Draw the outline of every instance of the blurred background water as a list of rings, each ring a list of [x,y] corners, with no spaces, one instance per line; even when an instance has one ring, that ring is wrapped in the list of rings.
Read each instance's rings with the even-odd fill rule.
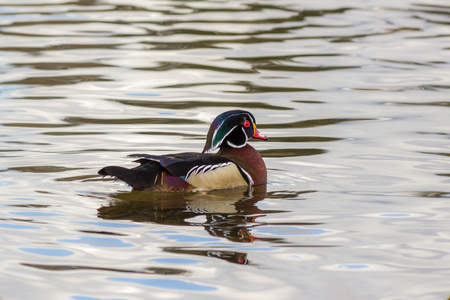
[[[294,1],[237,1],[6,0],[0,1],[0,241],[0,299],[69,299],[73,300],[124,299],[443,299],[450,295],[450,64],[450,5],[445,0],[355,1]],[[252,111],[262,132],[270,137],[269,141],[251,141],[262,154],[268,167],[269,183],[250,193],[241,189],[195,194],[132,193],[123,183],[104,180],[95,174],[104,165],[134,166],[127,154],[201,151],[210,122],[222,111],[239,108]]]

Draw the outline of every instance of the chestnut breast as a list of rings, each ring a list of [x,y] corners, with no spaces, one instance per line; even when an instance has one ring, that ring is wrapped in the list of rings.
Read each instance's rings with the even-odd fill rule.
[[[239,148],[221,148],[217,155],[229,158],[231,160],[236,164],[249,173],[253,180],[253,185],[259,185],[267,183],[267,172],[265,163],[258,151],[248,144],[243,147]]]

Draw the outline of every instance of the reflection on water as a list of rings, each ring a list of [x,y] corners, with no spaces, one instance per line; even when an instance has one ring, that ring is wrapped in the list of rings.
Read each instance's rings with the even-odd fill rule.
[[[111,203],[98,209],[98,216],[103,219],[114,220],[130,220],[138,222],[153,222],[161,224],[202,226],[212,236],[220,237],[236,242],[251,242],[256,241],[275,242],[279,243],[284,240],[277,238],[262,238],[252,235],[252,228],[264,224],[257,221],[259,217],[274,213],[282,213],[282,211],[259,209],[258,202],[266,198],[266,184],[251,189],[241,188],[226,190],[218,190],[201,193],[179,193],[167,192],[163,193],[147,192],[129,192],[111,195]],[[200,221],[196,221],[200,215],[204,217]]]
[[[107,271],[107,272],[130,273],[154,274],[167,275],[188,275],[189,271],[185,270],[170,268],[155,268],[157,267],[150,268],[150,267],[143,270],[129,270],[109,268],[104,268],[87,266],[65,265],[53,265],[55,264],[48,265],[44,265],[23,263],[24,266],[26,266],[44,270],[55,271],[63,271],[84,270]]]
[[[448,129],[449,49],[448,33],[450,6],[443,1],[263,1],[136,1],[132,0],[16,1],[6,0],[0,6],[0,218],[2,299],[69,299],[166,299],[170,298],[221,299],[314,299],[444,299],[448,297],[449,259],[448,219],[450,134]],[[211,118],[230,108],[250,110],[256,117],[260,127],[271,139],[266,143],[251,142],[262,154],[268,167],[269,183],[250,191],[243,189],[189,194],[132,192],[122,183],[102,180],[95,173],[106,164],[133,165],[126,155],[138,152],[160,154],[201,150]]]
[[[255,214],[264,213],[256,205],[257,202],[263,200],[266,196],[266,186],[262,185],[250,190],[246,188],[241,188],[226,190],[217,190],[201,193],[146,192],[128,192],[111,195],[112,199],[110,205],[99,208],[99,217],[106,219],[126,219],[141,222],[154,222],[177,225],[186,225],[191,224],[185,220],[191,218],[199,214]]]
[[[275,243],[279,245],[289,243],[282,237],[289,234],[289,230],[293,230],[298,234],[298,226],[308,226],[319,225],[323,223],[305,222],[293,222],[269,223],[258,220],[269,214],[285,213],[285,211],[264,209],[258,208],[258,203],[268,197],[279,198],[291,198],[313,191],[293,192],[274,192],[267,194],[265,185],[248,188],[240,188],[225,190],[216,190],[200,193],[146,192],[128,192],[109,195],[111,199],[109,205],[100,207],[97,212],[99,217],[108,220],[131,220],[135,222],[150,222],[168,225],[184,225],[202,227],[213,237],[225,238],[229,241],[242,243],[257,242]],[[164,247],[163,250],[170,253],[211,257],[217,258],[239,264],[250,264],[247,253],[230,249],[230,246],[213,247]],[[279,234],[267,231],[261,231],[275,237],[258,236],[258,227],[268,225],[276,226],[280,230]],[[182,241],[203,241],[203,238],[166,234],[166,238]],[[301,247],[329,247],[329,245],[304,245]],[[316,235],[321,233],[310,230],[311,234]],[[306,230],[302,230],[301,234],[305,234]]]

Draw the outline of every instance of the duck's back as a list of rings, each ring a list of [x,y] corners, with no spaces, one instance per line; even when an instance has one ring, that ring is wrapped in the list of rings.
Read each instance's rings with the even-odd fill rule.
[[[204,154],[187,152],[160,156],[145,154],[134,154],[129,156],[134,157],[140,157],[135,162],[141,163],[137,167],[130,169],[114,166],[105,167],[98,173],[104,176],[112,176],[125,182],[136,190],[205,190],[231,188],[241,186],[251,185],[251,180],[245,173],[245,171],[228,158],[219,156],[212,154]]]

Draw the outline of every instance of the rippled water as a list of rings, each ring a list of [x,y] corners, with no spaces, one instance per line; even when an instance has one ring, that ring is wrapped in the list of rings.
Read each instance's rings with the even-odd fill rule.
[[[443,299],[450,295],[450,106],[450,7],[447,1],[293,1],[126,1],[122,0],[32,1],[19,0],[0,3],[0,223],[1,253],[0,299],[69,299],[73,300],[116,299]],[[134,166],[127,154],[201,151],[210,121],[220,112],[236,108],[248,109],[256,116],[260,130],[271,138],[268,142],[251,141],[264,157],[269,170],[269,183],[250,192],[241,189],[195,194],[133,193],[122,183],[101,179],[95,172],[106,164]]]

